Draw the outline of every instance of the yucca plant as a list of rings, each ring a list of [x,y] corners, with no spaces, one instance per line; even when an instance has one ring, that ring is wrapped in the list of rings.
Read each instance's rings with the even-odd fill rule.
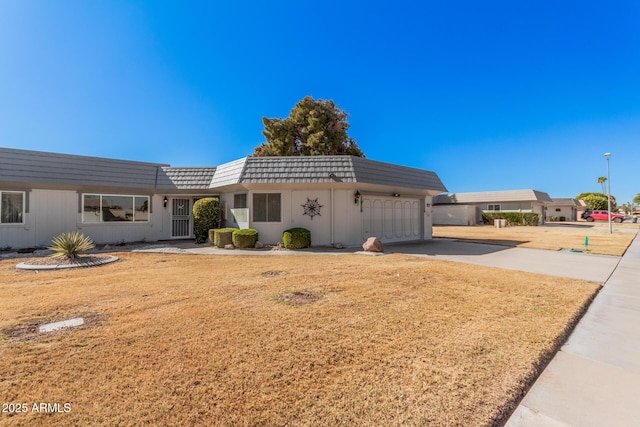
[[[53,257],[60,257],[64,256],[70,259],[77,258],[78,255],[94,248],[96,246],[89,237],[79,232],[75,231],[76,232],[63,233],[52,239],[52,246],[48,247],[48,249],[54,251]]]

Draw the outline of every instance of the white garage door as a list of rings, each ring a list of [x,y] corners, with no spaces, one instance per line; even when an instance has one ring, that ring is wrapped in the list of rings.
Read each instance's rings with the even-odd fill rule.
[[[378,238],[383,242],[396,242],[422,239],[421,210],[421,203],[420,199],[405,198],[378,198],[369,196],[363,198],[362,205],[363,217],[363,239],[374,236]]]

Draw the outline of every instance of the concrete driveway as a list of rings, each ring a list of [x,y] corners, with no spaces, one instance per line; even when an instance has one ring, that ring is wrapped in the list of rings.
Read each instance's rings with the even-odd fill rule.
[[[389,244],[384,247],[387,252],[400,253],[443,260],[475,264],[529,272],[588,280],[603,283],[607,280],[620,261],[620,257],[556,251],[522,248],[462,242],[451,239],[435,239],[431,241],[407,244]]]

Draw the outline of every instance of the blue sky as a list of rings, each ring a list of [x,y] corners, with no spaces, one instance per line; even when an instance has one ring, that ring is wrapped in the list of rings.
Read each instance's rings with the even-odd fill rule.
[[[611,152],[611,186],[620,204],[640,193],[640,3],[633,1],[514,2],[510,1],[290,1],[105,1],[1,0],[0,5],[0,146],[165,163],[180,166],[217,165],[249,154],[263,141],[261,117],[285,117],[303,96],[333,100],[350,115],[351,134],[369,158],[436,171],[451,192],[535,188],[555,197],[573,197],[582,191],[601,191],[596,179],[607,174],[604,152]]]

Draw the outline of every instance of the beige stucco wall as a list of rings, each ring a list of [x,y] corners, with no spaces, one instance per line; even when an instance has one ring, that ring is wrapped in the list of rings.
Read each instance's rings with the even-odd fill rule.
[[[478,215],[478,210],[475,205],[445,205],[441,206],[437,206],[433,207],[433,225],[460,225],[464,226],[471,225],[476,225],[478,221],[477,217]]]
[[[349,246],[360,246],[372,232],[362,225],[365,213],[362,204],[364,200],[380,200],[387,216],[376,236],[383,241],[414,240],[432,237],[432,219],[431,196],[420,196],[392,197],[389,192],[369,193],[361,189],[363,195],[358,204],[354,203],[354,188],[315,189],[285,188],[272,187],[222,192],[220,198],[225,210],[226,226],[235,226],[230,210],[234,207],[234,194],[246,192],[251,227],[258,229],[261,241],[266,244],[275,244],[281,241],[284,230],[295,227],[303,227],[311,230],[313,246],[325,246],[337,243]],[[163,194],[153,195],[150,200],[152,208],[148,222],[127,222],[83,223],[80,202],[82,194],[75,191],[49,190],[32,190],[29,195],[29,212],[25,214],[25,223],[0,225],[0,247],[10,246],[16,248],[49,245],[52,238],[59,233],[78,230],[89,236],[98,244],[138,241],[155,241],[171,238],[171,194],[168,208],[163,206]],[[273,223],[253,222],[251,217],[253,193],[273,192],[282,194],[281,221]],[[303,205],[310,199],[317,199],[321,207],[320,214],[312,218],[305,215]],[[192,198],[193,194],[176,196],[182,198]],[[408,211],[407,206],[415,207]],[[399,220],[401,215],[404,222]]]
[[[565,217],[567,221],[577,221],[577,210],[575,206],[550,206],[547,208],[546,219],[547,221],[551,221],[551,218],[554,216],[558,217],[558,219],[561,217]]]
[[[387,194],[379,195],[363,193],[361,200],[356,204],[354,198],[354,189],[269,189],[247,190],[247,200],[249,209],[250,227],[258,229],[260,242],[267,244],[275,244],[281,241],[283,232],[287,229],[297,227],[308,228],[311,232],[313,246],[326,246],[338,243],[349,246],[361,245],[369,236],[373,235],[387,242],[405,239],[414,239],[431,238],[431,196],[426,196],[429,208],[425,209],[425,198],[394,198]],[[256,222],[252,221],[253,193],[281,193],[281,222]],[[393,215],[404,215],[406,225],[399,225],[399,221],[392,219],[378,225],[379,230],[371,230],[362,222],[368,213],[366,205],[377,199],[381,206]],[[227,219],[227,226],[237,226],[230,211],[233,207],[233,196],[236,192],[221,195],[221,199],[225,204]],[[303,205],[309,200],[316,200],[322,207],[318,216],[310,217],[304,214]],[[416,206],[412,214],[402,210],[408,205]],[[408,214],[416,217],[409,218]]]
[[[0,247],[22,248],[27,247],[45,247],[50,245],[52,238],[61,233],[66,232],[79,231],[90,237],[98,244],[137,241],[143,240],[154,241],[169,237],[167,214],[162,207],[162,196],[152,196],[151,201],[153,209],[148,222],[133,223],[125,222],[114,222],[90,224],[83,223],[80,211],[80,194],[75,191],[51,190],[34,189],[29,192],[29,212],[25,214],[24,224],[0,224]]]

